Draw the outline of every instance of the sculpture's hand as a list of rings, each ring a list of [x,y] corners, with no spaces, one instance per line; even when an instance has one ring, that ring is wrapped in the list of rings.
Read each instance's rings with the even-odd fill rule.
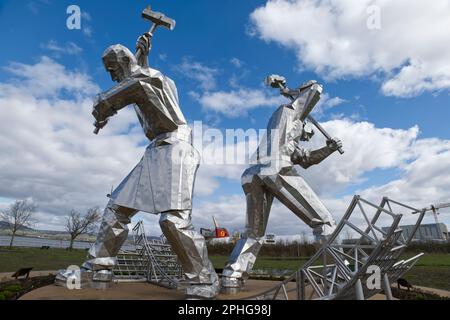
[[[327,141],[327,146],[330,150],[334,152],[337,151],[343,147],[342,141],[336,138],[334,138],[332,139]]]
[[[110,103],[107,102],[107,101],[102,94],[100,94],[96,96],[94,103],[93,111],[93,115],[97,121],[101,122],[112,116],[116,114],[117,112]]]
[[[136,44],[136,48],[137,52],[140,52],[140,56],[143,57],[148,57],[150,51],[152,47],[151,41],[153,36],[153,35],[149,33],[145,33],[139,37]]]
[[[95,134],[97,135],[100,131],[102,129],[107,125],[108,121],[109,120],[106,120],[101,122],[97,121],[94,124],[95,128],[94,133]]]
[[[92,115],[93,115],[96,121],[94,125],[95,125],[96,129],[95,133],[97,134],[101,128],[102,129],[107,123],[109,118],[117,113],[114,109],[104,98],[102,94],[98,94],[95,99],[94,104]]]

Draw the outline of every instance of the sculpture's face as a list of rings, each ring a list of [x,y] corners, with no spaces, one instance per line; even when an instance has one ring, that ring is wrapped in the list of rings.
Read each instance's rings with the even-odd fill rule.
[[[103,62],[106,69],[110,74],[112,80],[116,82],[120,82],[124,80],[131,75],[131,71],[133,67],[137,65],[136,60],[134,56],[126,47],[119,45],[115,45],[108,48],[105,52],[103,56]]]
[[[121,66],[119,64],[115,63],[110,63],[112,64],[105,65],[106,71],[110,73],[110,74],[112,81],[118,82],[122,81],[125,77],[124,71],[123,71]]]
[[[118,63],[112,63],[108,65],[105,65],[106,71],[108,71],[111,76],[111,80],[117,82],[119,82],[125,79],[126,78],[126,74],[129,73],[126,69],[125,71],[122,66]]]

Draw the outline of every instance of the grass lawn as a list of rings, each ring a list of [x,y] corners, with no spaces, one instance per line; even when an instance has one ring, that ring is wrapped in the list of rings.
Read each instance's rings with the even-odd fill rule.
[[[39,271],[56,270],[66,268],[71,265],[81,265],[84,261],[87,255],[86,250],[78,250],[68,251],[64,249],[58,249],[42,250],[39,248],[14,248],[10,250],[6,248],[0,248],[0,272],[14,272],[21,268],[32,267],[34,271]]]
[[[404,277],[414,285],[436,288],[450,291],[450,254],[433,254],[429,253],[424,255],[417,263]],[[406,258],[414,256],[413,254],[408,254]]]
[[[42,250],[38,248],[15,248],[11,251],[6,248],[0,248],[0,272],[14,272],[20,268],[29,267],[33,267],[35,271],[57,270],[62,268],[66,268],[70,265],[81,265],[85,260],[87,253],[85,250],[79,250],[67,251],[64,249],[58,249]],[[425,254],[416,265],[405,277],[409,281],[414,285],[432,287],[450,291],[450,254]],[[290,270],[295,271],[307,261],[307,258],[287,258],[265,257],[259,257],[256,262],[254,269],[269,269]],[[228,257],[224,256],[209,256],[215,267],[220,269],[224,267]],[[404,259],[414,256],[414,254],[406,254]]]

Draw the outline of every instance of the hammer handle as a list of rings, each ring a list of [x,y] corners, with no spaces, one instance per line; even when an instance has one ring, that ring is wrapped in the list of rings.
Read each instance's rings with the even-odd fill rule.
[[[306,118],[325,136],[325,138],[328,140],[332,140],[332,138],[324,128],[310,115]],[[344,150],[341,148],[338,149],[338,150],[341,155],[344,154]]]
[[[324,128],[310,115],[306,118],[325,136],[325,138],[328,140],[332,140],[332,138]],[[344,154],[344,150],[341,148],[337,149],[342,156]],[[281,90],[286,88],[286,86],[284,86],[280,83],[278,84]],[[295,99],[293,96],[289,95],[287,96],[293,101],[295,101]]]
[[[158,26],[158,25],[154,23],[151,27],[149,31],[147,32],[151,35],[152,35],[154,31],[155,31]],[[140,49],[138,49],[136,53],[136,59],[139,60],[142,54],[142,50]]]

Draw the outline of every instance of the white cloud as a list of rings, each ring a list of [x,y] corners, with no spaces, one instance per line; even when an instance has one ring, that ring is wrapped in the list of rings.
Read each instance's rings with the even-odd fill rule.
[[[76,55],[82,52],[82,48],[72,42],[67,42],[66,44],[62,45],[58,44],[58,42],[54,40],[51,40],[46,43],[42,44],[41,43],[41,47],[45,49],[49,50],[57,54],[63,54]]]
[[[323,123],[324,128],[334,137],[340,138],[343,142],[345,151],[344,155],[334,154],[320,165],[312,167],[305,171],[300,171],[308,177],[315,189],[317,189],[321,192],[336,191],[351,184],[360,183],[363,175],[375,169],[401,168],[405,163],[413,158],[414,154],[412,146],[413,142],[418,138],[419,131],[418,127],[413,127],[407,130],[384,128],[376,128],[373,123],[365,122],[356,122],[345,120],[334,120]],[[309,148],[321,147],[325,144],[324,139],[318,130],[315,130],[316,134],[313,139],[311,145],[305,144],[304,147]]]
[[[40,228],[62,229],[66,213],[73,208],[80,210],[96,205],[103,207],[107,201],[105,196],[111,186],[119,183],[140,159],[144,151],[142,130],[138,127],[134,112],[131,108],[122,110],[98,136],[92,135],[91,97],[100,89],[87,74],[69,69],[44,56],[34,65],[13,63],[5,69],[14,79],[0,84],[0,201],[3,207],[7,199],[18,199],[32,197],[39,206]],[[377,169],[396,169],[400,172],[387,182],[361,189],[359,193],[376,201],[384,195],[419,206],[424,206],[436,202],[447,202],[450,198],[450,181],[446,175],[450,170],[450,142],[438,139],[419,139],[419,128],[401,129],[377,128],[369,122],[358,122],[342,119],[322,123],[332,135],[342,139],[346,153],[342,156],[335,154],[321,164],[301,172],[337,218],[341,216],[352,196],[336,197],[336,195],[350,185],[360,183],[368,172]],[[214,201],[199,197],[194,203],[194,221],[197,226],[210,226],[211,215],[217,215],[223,226],[232,229],[242,229],[245,223],[245,200],[242,194],[220,198]],[[196,196],[210,196],[219,190],[220,184],[218,177],[228,178],[238,185],[240,176],[247,165],[202,165],[197,176]],[[306,226],[281,205],[275,204],[269,230],[278,234],[298,233]],[[142,214],[146,221],[152,221],[153,234],[157,232],[157,217]],[[324,144],[318,133],[311,145],[317,147]],[[235,148],[229,142],[224,149]],[[443,214],[442,219],[449,219],[448,215]]]
[[[230,63],[237,68],[241,68],[243,66],[244,62],[239,59],[235,57],[230,60]]]
[[[180,65],[176,65],[176,70],[188,78],[196,81],[199,85],[201,90],[211,90],[215,88],[217,84],[216,76],[220,70],[206,66],[199,62],[192,61],[186,58],[185,58]]]
[[[419,139],[419,130],[416,126],[406,130],[401,129],[379,128],[368,122],[355,122],[348,120],[334,120],[322,124],[334,136],[340,137],[344,142],[345,154],[341,156],[336,153],[322,163],[307,170],[299,169],[300,174],[306,179],[335,217],[338,222],[350,203],[354,194],[341,195],[347,186],[363,182],[366,174],[377,169],[395,169],[399,172],[379,185],[372,184],[355,192],[378,205],[383,196],[420,208],[433,204],[450,201],[450,141],[437,139]],[[194,219],[204,226],[212,214],[217,215],[223,226],[232,230],[243,229],[245,225],[245,198],[242,194],[224,197],[211,201],[203,201],[194,209]],[[303,231],[312,232],[298,218],[276,200],[269,222],[268,232],[279,234],[299,234]],[[448,224],[450,220],[450,210],[442,210],[440,220]],[[316,138],[312,143],[312,147],[320,147],[323,143]],[[431,215],[425,222],[432,223]]]
[[[100,89],[87,73],[69,69],[47,57],[43,57],[35,64],[12,63],[3,69],[13,78],[0,83],[0,182],[0,198],[3,203],[32,196],[38,205],[40,222],[36,227],[47,229],[62,229],[64,224],[64,217],[73,208],[81,211],[92,206],[104,206],[107,202],[106,196],[112,186],[117,186],[142,157],[145,149],[145,139],[133,109],[127,108],[120,111],[101,132],[98,136],[93,135],[93,118],[91,114],[93,97]],[[210,195],[219,187],[218,176],[236,176],[236,168],[230,166],[228,170],[209,170],[206,166],[198,172],[195,192],[197,196]]]
[[[83,10],[81,13],[82,25],[82,31],[84,35],[88,38],[91,38],[93,33],[93,29],[91,25],[92,19],[92,17],[90,13],[86,11]]]
[[[87,25],[85,25],[82,29],[83,34],[87,37],[89,38],[92,37],[93,31],[92,27]]]
[[[61,229],[62,225],[54,225],[52,221],[63,221],[51,217],[66,215],[71,208],[83,210],[91,206],[103,206],[107,201],[105,196],[111,185],[117,185],[120,181],[137,162],[144,152],[139,145],[142,135],[139,130],[133,130],[129,135],[124,134],[129,126],[136,122],[133,109],[123,110],[98,137],[93,135],[93,119],[91,115],[92,97],[99,89],[89,76],[83,73],[69,70],[49,58],[44,57],[38,63],[31,65],[16,63],[9,65],[6,69],[14,78],[6,83],[0,83],[0,182],[0,197],[14,199],[32,197],[38,204],[41,216],[48,215],[38,227],[56,228]]]
[[[265,5],[256,9],[251,15],[253,33],[265,41],[278,43],[295,51],[301,68],[313,70],[317,73],[330,79],[367,76],[379,76],[383,79],[382,90],[385,95],[404,97],[415,96],[425,91],[450,90],[450,66],[447,62],[450,49],[450,3],[446,0],[425,1],[416,0],[269,0]],[[381,30],[372,30],[367,27],[367,22],[371,17],[367,10],[372,5],[380,7]]]
[[[324,103],[328,108],[332,108],[338,105],[342,104],[346,102],[346,100],[339,97],[333,97],[333,98],[326,99],[328,100]]]
[[[323,95],[322,93],[321,99],[316,106],[313,111],[313,113],[317,116],[321,116],[325,113],[324,112],[337,106],[345,103],[349,101],[339,97],[333,97],[331,98],[328,93],[324,93]]]
[[[162,53],[158,55],[158,58],[162,61],[166,61],[167,59],[167,55],[166,53]]]
[[[89,12],[85,11],[84,10],[81,14],[81,17],[87,21],[90,21],[88,22],[92,21],[92,18]]]
[[[91,95],[95,93],[99,90],[98,86],[92,82],[88,75],[81,73],[68,70],[62,65],[57,63],[44,55],[39,62],[33,65],[29,65],[20,63],[11,63],[9,66],[2,68],[6,71],[16,77],[9,83],[0,83],[0,93],[2,96],[23,95],[23,99],[32,97],[41,98],[52,96],[57,96],[63,92],[73,95]]]
[[[362,191],[362,194],[369,196],[373,194],[386,194],[395,199],[399,199],[419,208],[422,208],[433,204],[450,202],[450,142],[433,138],[431,139],[424,139],[415,141],[410,150],[413,154],[413,160],[403,165],[404,174],[399,179],[395,179],[384,185],[378,186],[374,186]]]
[[[233,90],[228,92],[224,91],[206,92],[202,94],[191,93],[191,96],[199,102],[205,110],[223,114],[228,117],[234,118],[245,114],[250,110],[261,107],[274,107],[286,102],[286,99],[278,95],[270,95],[267,90],[253,89],[246,89]]]

